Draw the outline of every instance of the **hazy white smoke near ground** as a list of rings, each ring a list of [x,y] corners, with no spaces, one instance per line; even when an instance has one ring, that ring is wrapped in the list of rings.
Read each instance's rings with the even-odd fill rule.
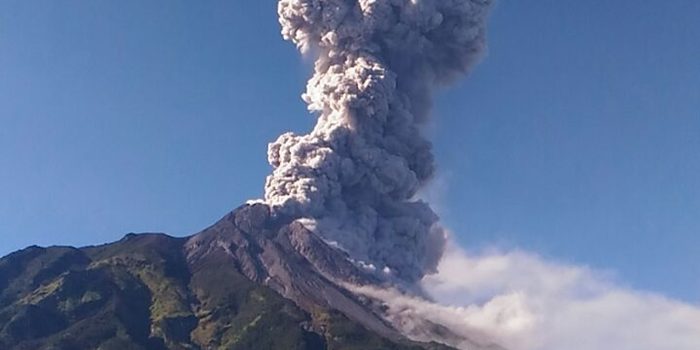
[[[384,301],[389,307],[389,315],[406,320],[426,319],[443,324],[456,332],[468,337],[479,337],[493,340],[511,350],[600,350],[604,349],[627,350],[700,350],[700,307],[667,298],[657,294],[625,288],[614,282],[609,274],[578,266],[572,266],[546,260],[535,254],[521,251],[497,251],[471,256],[459,248],[450,246],[439,268],[440,272],[423,280],[424,287],[436,299],[434,303],[412,297],[403,296],[394,291],[366,289],[360,291]]]
[[[437,216],[425,202],[414,199],[415,193],[433,176],[434,168],[430,142],[421,135],[419,128],[428,117],[433,88],[450,82],[467,72],[480,57],[485,48],[485,21],[491,0],[279,0],[278,12],[284,38],[294,43],[303,52],[315,57],[315,70],[303,96],[310,110],[319,114],[315,128],[307,135],[284,134],[269,146],[268,159],[274,170],[265,183],[265,200],[277,215],[315,220],[318,234],[339,244],[357,261],[363,261],[406,281],[413,282],[435,269],[445,244],[445,235],[437,223]]]

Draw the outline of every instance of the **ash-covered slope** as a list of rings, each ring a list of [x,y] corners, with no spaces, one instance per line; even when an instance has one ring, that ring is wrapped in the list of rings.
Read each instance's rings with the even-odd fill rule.
[[[411,342],[402,336],[377,313],[381,311],[368,301],[355,296],[332,281],[337,278],[356,284],[377,284],[376,280],[348,261],[342,252],[328,245],[297,222],[287,222],[272,219],[266,205],[243,206],[209,228],[189,238],[175,238],[160,234],[128,235],[120,241],[102,246],[82,248],[59,247],[47,248],[31,247],[0,259],[0,349],[325,349],[448,349],[442,345]]]

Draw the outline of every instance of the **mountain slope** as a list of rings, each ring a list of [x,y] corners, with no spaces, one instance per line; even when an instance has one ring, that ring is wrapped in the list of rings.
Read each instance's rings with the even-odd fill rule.
[[[189,238],[175,238],[160,234],[128,235],[118,242],[101,246],[83,248],[57,247],[47,248],[31,247],[0,259],[0,349],[337,349],[447,349],[441,345],[416,343],[406,340],[379,316],[366,300],[362,300],[336,285],[334,279],[359,283],[375,283],[372,276],[365,274],[348,261],[341,251],[331,248],[298,223],[271,218],[265,205],[253,205],[239,208],[211,227]]]

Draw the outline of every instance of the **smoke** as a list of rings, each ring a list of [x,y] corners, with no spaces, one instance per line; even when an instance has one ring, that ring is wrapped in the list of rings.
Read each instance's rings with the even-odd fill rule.
[[[596,350],[605,349],[628,350],[656,350],[660,349],[695,350],[700,343],[700,307],[648,292],[635,290],[616,283],[611,274],[584,267],[564,264],[544,259],[536,254],[522,251],[495,251],[471,255],[451,243],[436,275],[425,276],[422,284],[435,301],[405,295],[395,290],[370,287],[351,287],[351,290],[382,301],[387,309],[387,319],[409,336],[417,340],[432,340],[449,344],[461,349],[480,349],[467,339],[480,340],[482,344],[498,343],[510,350]],[[446,337],[441,333],[426,333],[425,321],[445,326],[461,337]]]
[[[428,119],[432,90],[466,73],[479,59],[485,48],[485,21],[491,0],[279,0],[278,12],[284,38],[294,43],[302,53],[315,56],[314,73],[303,96],[310,111],[318,114],[317,124],[308,135],[285,133],[269,145],[268,160],[275,170],[266,180],[265,201],[276,215],[314,220],[317,233],[330,241],[336,242],[352,255],[353,259],[369,264],[409,282],[417,281],[427,273],[434,272],[445,246],[445,234],[437,223],[437,216],[425,202],[415,199],[416,192],[433,176],[434,166],[431,145],[421,134],[420,127]]]
[[[327,241],[347,252],[358,265],[392,275],[407,282],[418,282],[435,301],[391,289],[342,284],[349,290],[384,303],[386,320],[415,340],[438,341],[464,349],[501,349],[496,343],[512,350],[596,350],[600,349],[641,350],[664,349],[691,350],[700,345],[700,307],[619,286],[606,274],[586,268],[555,263],[525,251],[493,252],[472,257],[453,245],[445,255],[446,235],[433,210],[415,195],[435,174],[430,142],[419,131],[429,116],[432,90],[467,73],[485,51],[485,22],[492,0],[279,0],[278,11],[284,39],[293,42],[302,53],[315,58],[314,71],[303,97],[310,111],[319,115],[314,129],[304,136],[286,132],[269,145],[268,158],[274,169],[266,182],[265,201],[277,216],[298,219]]]

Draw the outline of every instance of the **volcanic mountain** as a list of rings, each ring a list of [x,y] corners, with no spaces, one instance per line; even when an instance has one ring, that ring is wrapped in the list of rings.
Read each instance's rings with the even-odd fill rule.
[[[0,349],[435,349],[445,349],[445,344],[471,350],[498,348],[476,334],[467,337],[444,326],[401,310],[391,310],[386,301],[358,291],[371,289],[425,298],[419,285],[423,277],[436,272],[446,245],[446,234],[430,204],[416,198],[436,173],[431,144],[421,131],[430,117],[432,91],[468,73],[484,52],[486,44],[485,27],[491,0],[278,0],[278,15],[283,38],[293,43],[304,54],[314,58],[314,71],[302,97],[318,120],[308,134],[285,133],[268,146],[268,161],[272,168],[260,203],[243,206],[207,229],[185,239],[159,234],[128,235],[116,243],[86,248],[29,248],[0,259]]]
[[[243,205],[210,227],[190,237],[176,238],[161,234],[129,234],[116,243],[81,248],[61,247],[30,247],[0,259],[0,349],[105,349],[422,349],[451,349],[438,343],[420,343],[409,340],[382,317],[382,303],[353,294],[343,287],[343,283],[380,286],[381,281],[352,262],[344,252],[326,243],[298,222],[272,217],[266,204]],[[448,342],[464,344],[465,339],[459,339],[446,328],[424,321],[425,330]],[[474,345],[474,349],[497,348]]]

